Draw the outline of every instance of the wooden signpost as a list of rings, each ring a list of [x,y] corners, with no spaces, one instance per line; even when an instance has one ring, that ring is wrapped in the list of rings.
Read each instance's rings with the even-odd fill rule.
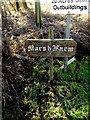
[[[49,57],[50,59],[50,66],[49,70],[50,69],[49,81],[50,83],[52,79],[53,81],[53,57],[70,57],[74,55],[75,55],[76,51],[76,49],[77,43],[72,39],[54,39],[53,34],[53,29],[54,28],[50,27],[49,32],[49,39],[36,39],[38,40],[34,39],[29,39],[25,42],[25,46],[26,52],[30,57],[40,57],[38,56],[45,57]]]

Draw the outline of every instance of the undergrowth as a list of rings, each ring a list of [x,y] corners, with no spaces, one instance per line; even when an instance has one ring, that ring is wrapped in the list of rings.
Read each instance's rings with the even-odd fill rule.
[[[64,119],[71,120],[84,119],[88,120],[88,115],[89,107],[88,103],[89,89],[89,74],[88,70],[89,65],[88,60],[90,58],[86,57],[82,57],[84,58],[80,61],[74,61],[73,63],[68,66],[68,69],[67,73],[64,73],[63,70],[60,69],[60,66],[64,63],[55,58],[54,73],[54,79],[51,84],[50,86],[48,83],[49,76],[48,78],[49,70],[49,66],[48,59],[41,59],[34,65],[33,66],[34,70],[32,74],[28,80],[28,84],[26,84],[23,93],[24,91],[23,110],[27,105],[29,109],[25,113],[26,119],[29,120],[29,119],[34,120],[47,120],[51,119],[53,120]]]
[[[32,72],[30,71],[29,75],[30,77],[24,81],[23,82],[22,90],[18,90],[21,92],[19,94],[19,92],[15,90],[15,94],[16,92],[20,95],[15,97],[18,97],[14,99],[18,101],[13,101],[13,106],[15,103],[15,106],[8,107],[7,105],[5,109],[3,109],[4,119],[2,120],[60,120],[79,120],[77,119],[84,120],[89,120],[88,116],[89,112],[89,104],[88,100],[89,92],[89,65],[90,67],[88,60],[89,62],[89,57],[82,57],[84,58],[80,61],[75,61],[69,65],[68,64],[68,69],[66,73],[64,73],[62,69],[59,67],[61,66],[65,63],[55,58],[54,61],[54,77],[52,82],[51,80],[51,84],[48,83],[49,77],[49,59],[47,58],[44,59],[42,58],[35,62],[32,66]]]

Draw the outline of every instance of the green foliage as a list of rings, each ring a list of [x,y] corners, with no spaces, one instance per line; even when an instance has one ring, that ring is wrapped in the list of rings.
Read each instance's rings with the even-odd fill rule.
[[[22,110],[24,111],[25,117],[23,117],[27,120],[47,120],[51,119],[53,120],[64,119],[69,120],[84,119],[88,120],[88,114],[89,108],[88,103],[89,89],[88,91],[89,85],[89,77],[88,68],[89,66],[88,61],[88,57],[84,57],[82,61],[75,61],[71,64],[68,66],[68,70],[67,73],[64,73],[60,68],[63,64],[63,62],[57,59],[54,61],[55,65],[54,70],[54,80],[52,81],[52,85],[50,85],[48,84],[49,74],[48,76],[49,70],[49,66],[48,59],[39,59],[33,66],[33,71],[31,75],[30,73],[30,78],[27,79],[27,85],[26,83],[22,92],[22,96],[23,100],[20,102]],[[15,107],[16,113],[15,111],[15,116],[8,113],[10,112],[6,111],[5,113],[6,117],[5,119],[9,119],[10,117],[17,120],[22,118],[19,117],[19,113],[20,111],[18,106],[16,109]],[[17,113],[17,117],[16,115]]]
[[[63,71],[59,68],[61,67],[55,67],[54,70],[58,75],[57,78],[60,78],[58,79],[65,81],[63,80],[72,81],[83,82],[85,80],[87,83],[89,80],[89,68],[88,70],[89,67],[87,58],[88,59],[90,59],[86,57],[86,59],[85,61],[81,61],[81,63],[77,61],[75,61],[71,64],[68,66],[68,70],[67,73],[63,73]]]
[[[33,71],[30,75],[30,78],[27,79],[27,82],[24,87],[22,93],[22,100],[20,103],[21,106],[15,108],[16,112],[11,115],[8,111],[5,110],[6,120],[10,118],[17,119],[15,120],[22,119],[19,117],[20,113],[20,107],[22,108],[21,116],[25,115],[24,118],[26,120],[50,120],[48,119],[57,120],[62,119],[71,120],[75,120],[80,119],[80,120],[84,119],[88,120],[88,114],[89,108],[88,103],[89,89],[88,91],[89,85],[89,77],[88,68],[89,66],[88,61],[88,57],[84,57],[82,61],[75,61],[71,64],[68,66],[68,70],[67,73],[64,73],[60,68],[63,64],[63,62],[58,60],[59,59],[55,59],[54,64],[54,80],[52,81],[52,85],[50,85],[48,84],[49,74],[48,76],[49,70],[49,66],[48,59],[39,59],[33,66]],[[23,114],[22,112],[24,111],[24,113]]]
[[[89,76],[88,71],[88,57],[84,57],[82,61],[74,61],[73,63],[68,66],[68,70],[67,73],[65,73],[61,70],[59,66],[60,66],[64,63],[56,59],[55,61],[54,74],[54,79],[52,88],[51,86],[47,84],[48,79],[48,64],[47,59],[42,60],[42,59],[35,65],[33,67],[34,69],[32,77],[28,79],[28,83],[30,84],[30,88],[28,84],[27,84],[25,88],[25,97],[27,94],[27,96],[24,100],[24,105],[29,105],[29,107],[31,110],[31,120],[35,120],[34,119],[38,120],[45,119],[45,120],[52,119],[52,120],[57,119],[55,120],[62,119],[68,119],[66,120],[73,119],[88,119],[88,94],[89,96],[88,87]],[[29,116],[27,112],[25,116]],[[46,74],[47,76],[45,76]]]

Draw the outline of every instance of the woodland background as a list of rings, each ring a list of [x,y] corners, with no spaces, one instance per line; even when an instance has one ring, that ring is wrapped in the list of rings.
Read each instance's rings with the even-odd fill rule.
[[[2,95],[3,103],[3,120],[60,120],[58,119],[65,120],[79,120],[77,119],[86,120],[90,119],[88,113],[89,111],[89,105],[88,101],[89,91],[89,66],[90,68],[89,60],[90,46],[89,48],[90,42],[90,37],[89,39],[90,32],[88,28],[88,15],[71,15],[71,20],[70,37],[74,39],[77,43],[76,60],[68,66],[68,70],[65,74],[60,68],[64,63],[64,58],[54,58],[54,80],[48,85],[49,73],[49,58],[44,58],[40,57],[36,58],[30,58],[26,53],[24,44],[27,39],[43,39],[48,38],[49,34],[49,26],[52,25],[54,26],[54,38],[65,38],[66,26],[66,15],[53,15],[50,11],[50,4],[41,4],[41,28],[37,27],[36,24],[35,9],[35,5],[31,2],[26,3],[26,2],[22,0],[22,2],[10,2],[12,1],[7,2],[3,1],[2,4],[2,59],[3,85],[2,84],[3,90],[3,97]]]

